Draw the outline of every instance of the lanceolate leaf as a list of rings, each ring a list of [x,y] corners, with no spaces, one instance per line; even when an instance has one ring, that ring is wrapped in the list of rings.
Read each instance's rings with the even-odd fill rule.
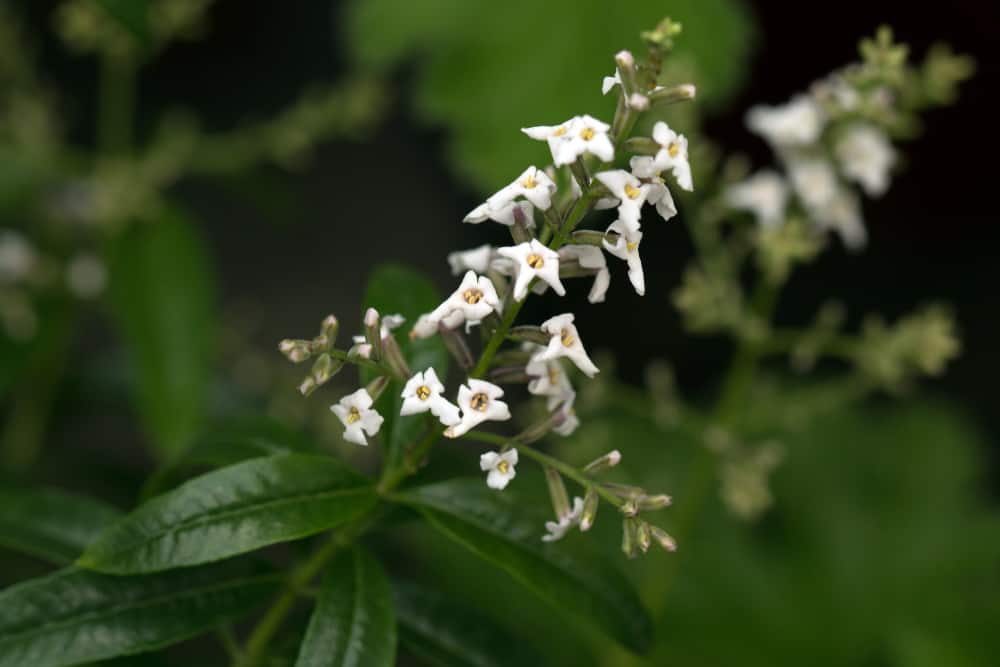
[[[275,543],[297,539],[317,533],[356,518],[370,509],[377,499],[369,482],[330,457],[300,454],[287,454],[252,460],[215,471],[194,479],[164,495],[153,499],[109,528],[86,551],[79,562],[82,566],[109,573],[126,574],[158,571],[222,559]]]
[[[492,619],[436,592],[411,583],[394,582],[395,604],[399,626],[400,642],[409,651],[431,664],[446,667],[515,667],[544,664],[545,660],[520,638],[511,636]]]
[[[0,593],[0,667],[57,667],[153,650],[199,634],[224,621],[240,617],[271,598],[280,587],[282,579],[273,573],[252,569],[245,563],[227,563],[144,577],[116,577],[71,568],[16,585]]]
[[[390,587],[380,564],[370,555],[359,547],[343,553],[331,566],[323,582],[320,594],[296,663],[296,667],[390,667],[395,664],[396,640],[396,624]]]
[[[99,534],[105,528],[121,514],[118,510],[100,501],[91,498],[69,494],[53,489],[30,489],[2,487],[0,491],[0,545],[39,557],[56,564],[62,565],[72,563]]]
[[[400,500],[418,508],[435,528],[472,552],[500,567],[548,602],[563,610],[580,615],[630,649],[640,652],[647,650],[651,642],[651,621],[627,580],[615,569],[596,556],[581,552],[579,547],[569,550],[540,542],[540,525],[525,521],[509,496],[488,491],[480,482],[456,481],[423,487],[400,496]]]
[[[392,264],[384,264],[375,268],[369,280],[364,303],[364,307],[374,307],[382,314],[402,314],[407,320],[395,337],[413,373],[433,367],[442,381],[446,376],[449,356],[439,337],[411,340],[404,334],[415,322],[420,315],[431,311],[440,303],[441,297],[431,282],[421,274],[406,267]],[[404,382],[391,382],[378,402],[379,412],[386,418],[380,434],[387,444],[390,460],[394,460],[405,445],[417,439],[427,427],[427,419],[422,415],[399,417],[399,411],[402,401],[400,396]]]

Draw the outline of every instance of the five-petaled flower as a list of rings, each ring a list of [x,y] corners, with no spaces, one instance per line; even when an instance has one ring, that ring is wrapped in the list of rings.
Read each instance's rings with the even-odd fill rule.
[[[459,408],[442,396],[445,388],[439,380],[433,367],[429,367],[425,371],[417,373],[407,381],[401,395],[403,402],[399,413],[404,416],[411,415],[429,411],[439,419],[441,423],[447,426],[455,425],[460,422]]]
[[[559,125],[522,128],[523,132],[533,139],[547,141],[556,167],[570,164],[586,153],[594,155],[604,162],[611,162],[614,158],[614,147],[608,134],[609,125],[589,115],[575,117]]]
[[[498,248],[497,253],[501,256],[513,260],[516,274],[516,278],[513,295],[516,300],[521,301],[526,297],[528,289],[533,279],[537,277],[552,287],[555,292],[561,296],[565,294],[565,289],[559,278],[559,254],[545,246],[536,239],[509,247]]]
[[[515,468],[518,462],[518,453],[515,447],[501,453],[490,451],[481,455],[480,462],[481,471],[488,472],[487,479],[487,484],[491,489],[503,490],[516,475]]]
[[[572,509],[565,516],[558,517],[558,521],[549,521],[545,522],[545,527],[548,533],[541,538],[543,542],[552,542],[563,538],[570,528],[579,524],[582,516],[584,505],[583,499],[575,496]]]
[[[432,312],[423,323],[419,319],[417,324],[423,327],[421,331],[428,331],[431,323],[439,323],[452,329],[465,322],[467,328],[479,324],[490,312],[499,311],[499,298],[492,282],[488,277],[478,276],[472,271],[467,271],[457,290]]]
[[[575,316],[569,312],[552,317],[541,325],[542,330],[552,336],[546,348],[534,355],[532,361],[546,361],[556,359],[560,357],[567,357],[585,374],[589,377],[596,375],[599,371],[587,354],[580,340],[577,329],[573,323]]]
[[[470,378],[465,385],[460,386],[458,394],[458,403],[462,413],[460,421],[456,424],[449,426],[444,432],[445,437],[457,438],[484,421],[505,421],[511,419],[511,414],[506,403],[499,400],[504,394],[503,389],[496,385],[486,381]]]
[[[834,149],[844,175],[850,180],[857,182],[870,197],[879,197],[888,190],[890,172],[896,161],[896,152],[885,133],[876,127],[866,123],[856,123],[848,127],[837,141]]]
[[[604,247],[607,252],[627,262],[628,268],[628,276],[637,294],[644,295],[645,291],[644,274],[639,248],[643,235],[642,231],[632,231],[618,219],[608,227],[605,238],[602,242]],[[614,243],[609,242],[608,236],[614,238]]]
[[[651,192],[652,185],[642,182],[635,176],[625,170],[613,170],[596,173],[594,178],[602,183],[619,202],[618,209],[618,217],[631,231],[639,231],[640,225],[641,209]]]
[[[513,206],[520,196],[539,209],[546,210],[551,207],[551,199],[556,190],[556,186],[547,173],[531,165],[511,183],[489,197],[486,202],[475,209],[466,216],[465,222],[475,222],[482,221],[484,216],[506,223],[508,212],[512,225],[518,210]],[[523,214],[527,215],[527,209],[521,209]]]
[[[685,190],[692,191],[693,187],[691,169],[688,157],[688,142],[686,137],[673,131],[665,122],[659,121],[654,126],[652,135],[655,142],[661,146],[653,160],[657,171],[664,171],[669,169],[680,187]]]
[[[725,193],[726,200],[731,207],[751,212],[763,227],[771,228],[780,226],[785,220],[786,206],[789,194],[789,188],[783,177],[773,170],[764,169],[752,175],[742,182],[729,186]]]
[[[373,401],[366,388],[362,388],[344,397],[336,404],[332,405],[331,409],[345,426],[344,439],[362,446],[367,446],[368,442],[365,435],[372,436],[378,433],[384,419],[378,412],[371,408]]]
[[[750,130],[764,138],[775,147],[800,147],[814,144],[819,138],[824,126],[824,115],[820,106],[808,95],[799,95],[783,105],[775,106],[756,105],[747,114],[746,123]]]

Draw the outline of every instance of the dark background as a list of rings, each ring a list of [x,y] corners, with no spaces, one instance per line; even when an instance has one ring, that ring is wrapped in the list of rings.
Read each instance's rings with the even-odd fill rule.
[[[763,144],[745,131],[741,116],[752,103],[779,103],[815,79],[855,58],[856,40],[888,22],[918,56],[939,39],[977,58],[978,74],[962,88],[960,104],[927,114],[925,135],[903,150],[907,161],[886,197],[865,207],[872,244],[867,252],[851,257],[838,246],[798,276],[783,301],[782,320],[804,322],[824,298],[837,297],[849,304],[855,320],[873,310],[895,317],[929,300],[946,300],[956,308],[966,349],[945,378],[926,387],[969,407],[993,435],[1000,433],[1000,407],[994,387],[1000,369],[998,299],[995,157],[999,154],[994,93],[1000,86],[996,41],[1000,24],[999,3],[969,0],[935,3],[842,0],[822,3],[753,2],[759,33],[749,84],[724,114],[709,117],[707,134],[731,150],[747,151],[759,165],[770,159]],[[295,174],[262,167],[247,182],[184,183],[180,192],[204,219],[220,268],[225,303],[253,303],[260,320],[258,343],[269,346],[286,335],[309,335],[322,313],[338,312],[344,320],[359,309],[364,272],[379,259],[405,260],[433,273],[442,289],[451,283],[443,257],[448,251],[484,243],[483,229],[457,223],[482,198],[462,186],[443,158],[446,131],[416,125],[408,109],[409,70],[396,75],[396,102],[370,142],[329,144],[321,148],[311,166]],[[194,108],[209,127],[221,129],[277,111],[311,81],[334,81],[346,71],[335,2],[221,1],[212,12],[207,39],[172,46],[140,79],[140,125],[148,131],[157,111],[173,105]],[[636,382],[650,357],[669,357],[692,394],[706,390],[726,358],[721,343],[684,337],[666,301],[690,253],[680,224],[644,243],[647,266],[647,297],[634,296],[621,271],[615,273],[608,302],[581,315],[589,347],[616,347],[621,375]],[[51,3],[30,3],[27,10],[38,31],[45,66],[73,105],[69,110],[75,141],[90,143],[95,76],[92,60],[67,57],[48,31]],[[577,294],[566,307],[576,311],[584,296]]]

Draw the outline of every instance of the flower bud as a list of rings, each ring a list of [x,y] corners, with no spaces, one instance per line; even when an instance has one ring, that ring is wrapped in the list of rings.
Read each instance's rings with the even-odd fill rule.
[[[599,496],[596,490],[592,486],[587,489],[585,496],[583,508],[580,523],[580,530],[584,532],[588,531],[593,525],[599,505]]]
[[[628,99],[628,105],[631,109],[639,111],[647,110],[650,106],[650,99],[645,95],[637,92],[630,95]]]
[[[394,336],[389,335],[382,339],[383,353],[384,357],[396,373],[402,377],[407,378],[412,375],[404,356]]]
[[[626,557],[630,559],[634,558],[637,554],[637,520],[630,517],[623,520],[623,527],[622,550]]]
[[[456,361],[461,368],[468,370],[474,366],[475,361],[463,335],[458,330],[441,327],[440,334],[447,350]]]
[[[321,326],[321,335],[326,338],[329,344],[335,344],[339,328],[339,323],[336,317],[332,314],[323,319]]]
[[[559,409],[550,413],[545,419],[530,426],[519,433],[513,438],[517,441],[526,444],[530,444],[539,440],[544,437],[550,432],[564,423],[568,416],[567,411]]]
[[[624,143],[625,149],[630,152],[638,155],[655,156],[662,147],[649,137],[629,137]]]
[[[299,386],[300,393],[304,396],[309,396],[317,387],[316,383],[312,376],[307,376],[302,382]]]
[[[547,345],[550,341],[552,336],[541,329],[540,327],[532,325],[524,325],[511,328],[508,334],[508,339],[516,341],[533,342],[543,345]]]
[[[636,499],[632,498],[625,501],[619,510],[627,517],[634,517],[638,515],[639,509]]]
[[[561,475],[554,469],[546,465],[544,470],[551,500],[556,517],[561,521],[570,514],[571,509],[566,489]]]
[[[389,376],[381,375],[367,384],[366,389],[373,402],[378,400],[378,399],[388,385],[390,380]]]
[[[696,95],[696,87],[692,84],[684,84],[660,89],[649,94],[649,101],[652,106],[659,106],[693,99]]]
[[[678,549],[675,540],[667,533],[661,529],[655,526],[650,526],[651,537],[656,540],[659,545],[668,552],[674,552]]]
[[[652,539],[651,534],[651,528],[650,524],[644,521],[639,521],[637,525],[636,534],[636,539],[638,547],[643,553],[647,552],[651,544]]]
[[[661,509],[670,505],[672,501],[670,496],[663,494],[657,495],[644,495],[637,498],[636,502],[638,509],[644,511]]]
[[[613,483],[602,483],[601,486],[615,494],[625,499],[634,499],[645,494],[645,490],[639,487]]]
[[[623,91],[623,98],[628,99],[640,90],[637,75],[634,56],[628,50],[624,50],[615,55],[615,59],[621,84]]]
[[[369,343],[361,343],[353,345],[349,350],[347,354],[348,360],[358,360],[356,359],[369,360],[372,356],[372,345]]]
[[[311,376],[317,386],[324,384],[338,372],[340,371],[344,364],[343,360],[334,359],[328,354],[324,353],[317,358],[311,370]]]
[[[287,358],[294,363],[299,363],[310,358],[312,351],[311,345],[309,341],[293,339],[285,339],[280,342],[278,349]]]
[[[579,245],[591,245],[599,247],[603,247],[603,242],[605,238],[604,233],[596,230],[577,230],[572,233],[572,243]]]
[[[584,473],[592,475],[593,474],[599,473],[618,465],[621,459],[621,455],[618,450],[614,450],[588,464],[584,469]]]
[[[372,349],[370,355],[372,359],[377,360],[381,359],[382,353],[382,340],[380,318],[378,311],[369,307],[364,316],[364,324],[366,332],[366,338]]]

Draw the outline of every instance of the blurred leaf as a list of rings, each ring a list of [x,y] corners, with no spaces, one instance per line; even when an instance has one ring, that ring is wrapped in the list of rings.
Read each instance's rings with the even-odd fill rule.
[[[295,667],[390,667],[395,664],[396,640],[396,624],[390,587],[380,563],[358,546],[341,554],[328,569]]]
[[[121,515],[117,509],[93,498],[69,494],[55,489],[31,489],[2,486],[0,490],[0,545],[39,557],[53,563],[61,565],[72,563],[106,526]]]
[[[331,457],[300,454],[287,454],[266,458],[255,459],[200,476],[167,493],[148,502],[107,529],[85,552],[79,562],[82,566],[108,573],[123,574],[151,572],[218,560],[273,544],[309,536],[356,518],[375,505],[376,497],[368,481]]]
[[[413,325],[420,315],[429,312],[439,305],[442,299],[431,281],[418,272],[404,266],[392,264],[381,264],[374,269],[369,279],[364,301],[364,307],[374,307],[382,315],[401,313],[406,319],[406,324],[401,328],[404,332]],[[428,420],[422,415],[400,417],[399,412],[402,402],[401,394],[404,383],[394,381],[386,388],[376,407],[385,419],[381,434],[386,441],[390,461],[396,461],[404,446],[416,440],[427,428]],[[440,337],[411,340],[404,334],[395,336],[413,373],[433,367],[442,381],[446,379],[449,357]]]
[[[191,223],[175,212],[154,222],[134,225],[116,246],[112,264],[110,293],[116,314],[138,374],[137,404],[145,425],[161,455],[168,458],[186,447],[201,427],[204,416],[211,354],[215,335],[214,278],[204,242]]]
[[[432,590],[409,583],[394,582],[394,588],[401,643],[411,652],[428,663],[442,667],[518,667],[524,665],[543,665],[546,661],[520,638],[512,636],[500,628],[494,620],[467,606]]]
[[[545,165],[550,161],[544,142],[535,142],[520,134],[519,127],[556,124],[576,114],[590,113],[610,122],[615,103],[613,95],[601,98],[601,78],[614,72],[613,54],[625,47],[643,53],[638,34],[668,14],[685,26],[674,57],[666,62],[664,83],[675,84],[691,77],[698,87],[699,104],[716,106],[733,95],[745,77],[753,29],[748,9],[736,0],[642,0],[625,3],[608,3],[603,0],[506,0],[426,0],[417,4],[404,0],[354,0],[348,5],[347,36],[351,51],[361,67],[383,71],[410,63],[415,56],[419,58],[415,106],[423,121],[450,129],[450,158],[462,177],[489,193],[511,180],[529,164]]]
[[[461,480],[422,487],[400,495],[399,500],[417,507],[435,528],[467,549],[504,570],[549,603],[564,611],[581,616],[631,650],[643,652],[649,648],[652,638],[651,621],[631,586],[618,570],[580,546],[570,550],[557,544],[545,544],[540,539],[541,527],[525,520],[523,509],[514,505],[510,495],[488,491],[480,481]]]
[[[151,39],[151,31],[149,21],[148,4],[146,0],[97,0],[98,5],[132,35],[141,46],[148,46]]]
[[[228,563],[151,576],[129,577],[110,576],[71,568],[19,584],[0,592],[0,667],[56,667],[153,650],[197,635],[225,621],[240,617],[271,598],[281,586],[282,578],[276,574],[250,569],[246,563]]]

